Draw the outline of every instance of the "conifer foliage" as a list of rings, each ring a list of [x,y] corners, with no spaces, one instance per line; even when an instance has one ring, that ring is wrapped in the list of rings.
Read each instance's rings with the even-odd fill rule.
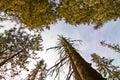
[[[20,68],[25,70],[29,70],[28,69],[26,66],[26,64],[30,63],[29,62],[28,58],[29,59],[37,59],[36,55],[38,54],[34,51],[41,51],[42,49],[42,43],[41,45],[42,39],[40,35],[40,34],[39,30],[37,33],[35,30],[33,34],[31,34],[26,32],[26,29],[27,28],[21,27],[19,28],[13,28],[9,30],[6,30],[2,33],[0,33],[0,73],[5,74],[10,71],[11,73],[11,77],[15,77],[14,76],[19,74],[21,72],[20,69]],[[28,28],[27,30],[29,30],[28,32],[30,32],[30,31]]]
[[[90,64],[85,61],[76,50],[73,46],[73,41],[70,40],[65,38],[66,37],[60,36],[59,37],[59,43],[57,47],[52,47],[55,48],[59,51],[60,59],[59,57],[59,62],[54,65],[54,66],[49,69],[50,71],[50,73],[56,72],[56,76],[55,77],[60,75],[61,67],[66,67],[64,66],[65,64],[69,65],[69,69],[67,75],[66,80],[70,80],[71,76],[73,76],[75,80],[107,80],[101,76],[97,71],[92,68]]]
[[[116,52],[120,53],[120,48],[119,44],[111,44],[104,42],[106,41],[102,41],[100,42],[102,46],[105,46],[115,51]]]
[[[104,57],[100,57],[100,56],[94,53],[95,54],[90,55],[92,56],[92,60],[95,64],[96,62],[97,69],[105,78],[106,76],[108,80],[119,80],[120,78],[120,71],[119,66],[115,66],[111,63],[115,60],[113,59],[109,59]]]
[[[30,27],[34,28],[35,27],[40,27],[40,28],[44,27],[49,28],[48,26],[54,23],[58,21],[56,20],[62,20],[60,19],[67,21],[65,22],[73,25],[86,24],[93,24],[95,25],[94,28],[97,29],[101,27],[104,23],[113,20],[117,20],[120,16],[120,1],[118,0],[89,0],[91,1],[83,0],[1,0],[0,3],[0,12],[1,12],[0,16],[0,20],[2,21],[8,19],[14,21],[18,21],[16,22],[22,23],[27,26]],[[1,15],[4,13],[6,16]]]
[[[38,62],[37,63],[35,67],[30,73],[27,78],[27,80],[45,80],[47,74],[46,73],[46,65],[44,61],[45,60],[41,60]]]

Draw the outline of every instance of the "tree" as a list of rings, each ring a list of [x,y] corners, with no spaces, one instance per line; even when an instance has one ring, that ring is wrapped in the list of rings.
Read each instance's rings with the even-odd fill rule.
[[[119,66],[114,66],[112,63],[114,59],[108,59],[104,57],[101,58],[100,56],[94,53],[95,54],[90,55],[92,56],[92,60],[95,64],[96,62],[97,69],[103,76],[108,78],[108,80],[119,80],[120,78],[120,73]]]
[[[4,33],[0,33],[0,47],[1,45],[0,50],[0,73],[5,74],[10,71],[11,73],[11,77],[15,77],[14,76],[19,74],[21,72],[20,69],[23,69],[28,70],[28,68],[26,66],[29,62],[28,58],[29,59],[37,59],[36,55],[38,54],[34,51],[40,51],[42,50],[42,46],[41,44],[42,40],[39,29],[38,31],[33,31],[33,33],[31,34],[29,29],[23,28],[25,27],[21,27],[19,28],[13,28],[9,30],[4,31]],[[28,32],[25,31],[27,30]]]
[[[46,63],[45,65],[44,60],[40,60],[35,67],[30,73],[27,78],[27,80],[45,80],[46,76]]]
[[[69,66],[69,70],[67,75],[68,75],[66,79],[67,80],[69,80],[72,74],[74,73],[74,76],[75,80],[107,80],[101,76],[97,71],[92,68],[90,64],[85,61],[76,50],[72,45],[74,43],[70,43],[70,40],[67,39],[61,36],[59,36],[59,43],[57,47],[54,47],[58,50],[61,50],[59,51],[60,57],[60,58],[59,62],[49,69],[50,70],[51,68],[51,72],[57,71],[56,72],[57,76],[56,74],[57,77],[60,71],[60,68],[69,61],[69,63],[67,63],[71,66]]]
[[[120,16],[120,9],[119,11],[120,6],[118,5],[120,5],[120,1],[118,0],[92,0],[89,1],[85,0],[74,0],[76,1],[70,0],[62,0],[61,3],[60,8],[58,10],[60,15],[64,18],[67,23],[75,25],[84,24],[95,24],[95,27],[93,28],[97,29],[101,27],[104,23],[109,21],[118,19]]]
[[[37,27],[41,28],[44,27],[49,28],[48,25],[57,21],[56,17],[57,18],[56,14],[54,14],[54,13],[48,1],[49,0],[18,0],[20,1],[13,0],[9,1],[7,0],[3,0],[5,1],[0,1],[0,8],[1,6],[0,12],[4,12],[4,13],[7,17],[9,19],[13,21],[16,21],[18,23],[23,23],[24,25],[32,28]]]
[[[102,46],[106,46],[111,49],[115,51],[116,52],[120,53],[120,48],[119,44],[112,44],[114,45],[106,43],[105,41],[102,41],[100,42]]]
[[[76,1],[70,0],[28,0],[30,1],[24,0],[18,0],[20,1],[13,0],[9,1],[7,0],[3,0],[5,1],[0,1],[0,8],[1,6],[0,12],[4,12],[9,19],[12,20],[17,20],[17,22],[22,23],[27,26],[34,28],[35,27],[39,27],[41,28],[45,26],[45,27],[50,25],[51,24],[55,23],[58,20],[64,19],[66,22],[67,23],[74,25],[85,24],[95,24],[94,28],[97,29],[101,27],[104,23],[113,20],[117,20],[120,16],[120,1],[118,0],[89,0],[91,1],[83,0],[74,0]],[[0,17],[0,19],[4,20],[4,17]],[[48,26],[47,28],[49,28]]]

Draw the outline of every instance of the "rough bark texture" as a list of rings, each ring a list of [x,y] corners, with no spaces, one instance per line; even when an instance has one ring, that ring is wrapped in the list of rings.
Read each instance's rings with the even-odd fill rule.
[[[69,57],[70,60],[74,73],[75,80],[82,80],[80,75],[76,67],[75,66],[74,62],[70,56]]]
[[[64,47],[66,51],[68,56],[69,56],[69,59],[72,65],[75,75],[76,75],[76,74],[80,76],[80,77],[76,79],[78,80],[108,80],[104,78],[103,78],[97,71],[92,68],[90,64],[85,61],[75,49],[76,48],[73,48],[71,44],[63,37],[61,37],[61,42]]]

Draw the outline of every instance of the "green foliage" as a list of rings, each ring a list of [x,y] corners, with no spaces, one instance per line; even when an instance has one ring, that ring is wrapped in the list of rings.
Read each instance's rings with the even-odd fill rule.
[[[41,28],[49,26],[49,25],[54,23],[58,20],[64,19],[66,22],[67,23],[74,25],[85,24],[93,24],[95,25],[94,28],[97,29],[101,27],[104,23],[109,21],[118,19],[120,16],[120,1],[118,0],[89,0],[91,1],[83,0],[59,0],[57,4],[56,1],[56,0],[20,0],[1,0],[0,3],[0,12],[4,12],[8,18],[8,19],[16,21],[20,23],[22,23],[27,26],[34,28],[35,27],[39,27]],[[0,17],[1,19],[3,18],[1,17]]]
[[[29,59],[37,59],[36,55],[38,54],[34,51],[41,51],[42,49],[42,44],[41,46],[42,39],[40,35],[40,32],[32,31],[35,33],[30,34],[32,33],[27,33],[26,31],[27,29],[23,27],[18,28],[20,29],[15,28],[9,29],[11,30],[7,30],[3,33],[0,33],[0,73],[7,74],[8,71],[11,71],[11,77],[15,77],[14,76],[19,74],[20,72],[20,68],[27,70],[29,69],[26,66],[29,62],[28,58]],[[31,30],[27,31],[30,32],[30,31]]]
[[[118,66],[115,66],[111,63],[115,60],[113,59],[108,59],[104,57],[101,58],[100,56],[94,53],[94,54],[91,55],[92,59],[92,61],[96,64],[97,68],[97,69],[103,76],[108,78],[108,80],[119,80],[120,78],[120,71]]]
[[[95,24],[95,27],[93,28],[97,29],[102,26],[105,22],[112,20],[115,20],[120,17],[120,9],[119,11],[120,6],[118,5],[120,5],[120,1],[118,0],[113,0],[115,1],[109,0],[89,0],[91,1],[83,0],[63,0],[61,3],[60,8],[58,10],[60,15],[64,18],[67,23],[76,25],[77,24],[91,24],[89,23]]]
[[[102,41],[100,42],[102,46],[106,46],[111,49],[115,51],[116,52],[120,53],[120,48],[119,44],[112,44],[114,45],[106,43],[105,41]]]
[[[7,1],[9,0],[3,0],[5,1],[0,1],[1,4],[0,7],[2,7],[0,11],[3,12],[4,10],[4,13],[10,17],[10,20],[13,20],[23,24],[32,28],[37,27],[44,27],[49,28],[48,25],[52,23],[56,22],[56,14],[53,14],[52,9],[49,5],[48,0],[19,0],[15,1],[17,0],[13,0]]]
[[[46,76],[46,65],[44,61],[45,60],[40,60],[35,67],[30,73],[27,78],[27,80],[45,80]]]

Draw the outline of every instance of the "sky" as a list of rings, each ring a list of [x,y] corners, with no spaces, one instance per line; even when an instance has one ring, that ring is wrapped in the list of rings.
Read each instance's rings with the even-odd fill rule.
[[[44,39],[43,45],[44,43],[44,48],[47,49],[47,48],[56,46],[56,44],[58,37],[57,35],[63,35],[65,37],[70,38],[74,40],[82,40],[82,41],[81,45],[77,45],[77,49],[78,49],[80,54],[87,62],[92,63],[91,60],[91,56],[89,56],[93,53],[96,53],[102,57],[111,58],[116,60],[112,63],[117,66],[120,65],[120,54],[106,47],[101,46],[100,41],[106,40],[105,41],[108,43],[113,43],[111,44],[117,43],[115,44],[120,44],[120,36],[119,38],[120,32],[120,25],[119,27],[120,23],[119,24],[120,20],[116,20],[118,21],[113,22],[115,21],[110,21],[104,24],[103,27],[97,30],[94,30],[93,26],[95,25],[79,25],[76,27],[77,26],[67,24],[63,21],[59,21],[58,23],[54,24],[52,24],[50,30],[46,30],[42,33],[43,41]],[[57,53],[54,52],[54,50],[51,51],[48,51],[47,53],[43,52],[43,54],[45,53],[45,55],[43,57],[46,61],[48,65],[48,67],[54,65],[54,60],[55,62],[58,56]],[[95,67],[95,65],[91,65],[94,67]]]
[[[58,58],[58,54],[53,50],[49,50],[46,54],[46,49],[52,47],[56,46],[56,44],[58,37],[57,35],[63,35],[64,37],[71,38],[73,40],[82,40],[81,44],[77,45],[76,46],[76,47],[79,51],[80,54],[87,62],[92,63],[91,60],[91,56],[89,56],[93,53],[96,53],[102,57],[105,57],[114,59],[116,60],[112,63],[120,66],[120,54],[106,47],[104,47],[100,45],[100,41],[104,40],[108,43],[112,43],[113,44],[115,43],[120,44],[120,36],[119,38],[120,32],[120,21],[119,19],[116,21],[110,21],[104,24],[103,27],[97,30],[94,30],[93,25],[83,25],[83,24],[76,26],[67,24],[63,21],[58,21],[57,23],[53,24],[51,24],[50,30],[45,30],[45,31],[41,33],[43,40],[44,51],[43,52],[39,52],[39,56],[44,59],[48,66],[48,68],[54,65],[54,63]],[[0,25],[5,25],[6,27],[4,28],[8,28],[9,25],[9,28],[14,26],[14,23],[8,22],[0,22]],[[53,79],[49,77],[47,80],[53,80]],[[2,28],[0,32],[4,31],[2,30]],[[96,65],[92,65],[93,67]]]
[[[90,54],[92,53],[96,53],[100,55],[101,56],[113,58],[117,58],[119,56],[120,58],[120,55],[117,53],[116,53],[112,50],[106,47],[104,47],[100,45],[100,41],[104,40],[108,43],[118,43],[119,45],[120,41],[120,36],[119,38],[120,30],[119,31],[120,27],[120,25],[119,27],[120,23],[119,22],[120,20],[115,21],[117,22],[112,21],[105,23],[102,28],[98,29],[99,30],[94,30],[93,25],[78,25],[77,27],[72,25],[67,24],[66,25],[64,21],[61,21],[55,24],[51,25],[51,26],[50,30],[45,30],[42,34],[43,39],[44,41],[43,43],[45,48],[48,48],[52,46],[54,47],[57,41],[58,36],[56,35],[62,35],[68,38],[70,38],[74,40],[82,40],[82,44],[78,46],[79,50],[83,52],[81,54],[86,60],[90,61]]]

